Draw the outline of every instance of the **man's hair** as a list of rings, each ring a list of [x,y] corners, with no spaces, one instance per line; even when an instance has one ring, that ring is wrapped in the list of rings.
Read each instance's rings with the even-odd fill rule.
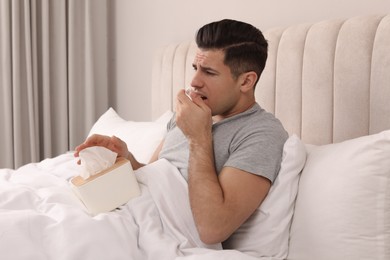
[[[238,21],[227,19],[210,23],[205,25],[199,29],[196,35],[196,41],[198,48],[206,50],[221,50],[225,52],[224,63],[229,67],[234,78],[238,78],[238,76],[245,72],[254,71],[258,77],[255,85],[256,85],[265,66],[267,58],[267,52],[268,44],[261,31],[250,24]]]

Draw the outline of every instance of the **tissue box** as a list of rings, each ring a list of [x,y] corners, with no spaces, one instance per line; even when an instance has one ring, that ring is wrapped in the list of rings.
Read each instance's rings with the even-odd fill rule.
[[[94,215],[103,212],[108,212],[128,202],[132,198],[140,195],[140,189],[131,165],[127,159],[122,158],[118,158],[116,162],[113,166],[94,175],[86,179],[79,176],[74,177],[70,181],[73,190],[84,204],[89,212]]]

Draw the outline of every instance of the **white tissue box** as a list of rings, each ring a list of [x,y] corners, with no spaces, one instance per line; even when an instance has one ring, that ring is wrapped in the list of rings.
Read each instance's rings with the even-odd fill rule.
[[[127,159],[122,158],[118,158],[114,165],[86,179],[84,179],[80,176],[73,177],[70,181],[73,190],[84,204],[89,212],[94,215],[103,212],[108,212],[128,202],[132,198],[140,195],[140,189],[131,165]]]

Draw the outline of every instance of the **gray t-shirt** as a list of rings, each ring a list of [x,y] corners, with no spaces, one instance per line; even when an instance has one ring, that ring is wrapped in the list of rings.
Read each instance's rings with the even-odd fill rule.
[[[280,166],[282,156],[283,146],[288,137],[287,133],[278,119],[263,109],[256,103],[253,107],[246,111],[213,124],[212,128],[215,163],[216,169],[218,173],[226,166],[237,168],[266,178],[273,182],[277,176]],[[188,180],[188,166],[189,152],[187,139],[182,132],[176,125],[174,116],[168,124],[168,131],[159,158],[165,158],[178,168],[185,179]]]

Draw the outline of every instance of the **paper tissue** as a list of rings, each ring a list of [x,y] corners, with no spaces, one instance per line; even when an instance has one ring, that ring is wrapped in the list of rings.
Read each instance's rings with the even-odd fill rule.
[[[89,212],[93,215],[103,212],[107,212],[113,210],[129,201],[132,198],[140,195],[140,189],[131,165],[127,159],[119,157],[117,160],[117,154],[104,147],[90,147],[81,151],[79,155],[81,163],[80,171],[80,175],[73,178],[70,181],[73,190],[84,204]]]

